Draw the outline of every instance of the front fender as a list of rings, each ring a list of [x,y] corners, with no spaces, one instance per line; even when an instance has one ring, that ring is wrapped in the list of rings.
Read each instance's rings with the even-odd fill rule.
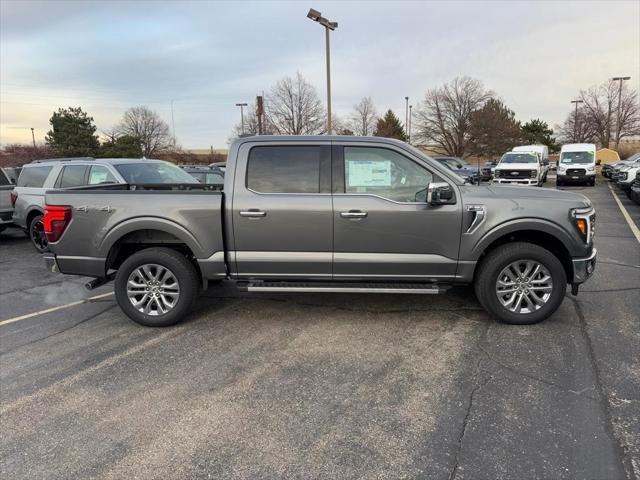
[[[207,256],[202,247],[194,235],[181,225],[166,219],[158,217],[138,217],[127,220],[112,227],[104,236],[98,248],[99,256],[105,259],[115,243],[126,235],[133,232],[144,230],[158,230],[172,235],[181,241],[185,243],[197,258],[202,258]]]
[[[565,228],[555,223],[548,220],[536,218],[521,218],[508,221],[495,226],[486,232],[468,248],[468,258],[464,260],[478,260],[487,247],[495,241],[504,236],[521,231],[528,230],[543,232],[552,236],[561,242],[571,256],[580,256],[586,254],[589,248],[585,245],[580,245]]]

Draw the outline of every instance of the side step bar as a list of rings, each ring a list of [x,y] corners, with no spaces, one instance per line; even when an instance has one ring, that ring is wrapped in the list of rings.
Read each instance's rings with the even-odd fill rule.
[[[251,282],[246,285],[246,290],[250,292],[288,292],[311,293],[378,293],[401,294],[440,294],[445,292],[449,287],[445,285],[430,284],[374,283],[358,283],[298,282]]]

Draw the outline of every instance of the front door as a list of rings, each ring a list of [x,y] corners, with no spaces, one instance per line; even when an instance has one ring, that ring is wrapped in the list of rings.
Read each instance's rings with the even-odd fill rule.
[[[333,236],[332,201],[330,189],[331,153],[329,142],[311,144],[303,142],[278,145],[270,142],[244,144],[239,153],[235,175],[232,212],[233,217],[234,243],[230,258],[234,258],[238,276],[268,279],[331,279],[332,270],[332,250]]]
[[[426,203],[426,188],[433,180],[441,181],[422,162],[400,148],[371,146],[334,146],[333,190],[334,218],[334,279],[371,280],[397,279],[423,281],[453,279],[456,273],[461,229],[462,208],[459,199],[456,204],[432,206]]]

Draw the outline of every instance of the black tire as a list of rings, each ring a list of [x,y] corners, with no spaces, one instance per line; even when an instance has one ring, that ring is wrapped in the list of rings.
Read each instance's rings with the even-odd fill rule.
[[[596,178],[590,180],[590,186],[595,186],[596,182],[595,179]]]
[[[4,231],[7,227],[6,225],[0,225],[0,233]]]
[[[200,282],[197,271],[193,265],[183,254],[168,248],[158,248],[154,247],[142,250],[127,258],[118,269],[115,280],[115,293],[117,301],[124,313],[135,322],[145,326],[156,327],[164,327],[173,325],[179,322],[187,315],[198,296],[200,287]],[[159,265],[168,270],[175,278],[179,287],[179,294],[174,306],[165,313],[157,315],[146,314],[137,309],[129,298],[127,291],[127,284],[130,276],[135,270],[145,265]]]
[[[38,215],[33,217],[29,223],[27,233],[32,244],[36,250],[40,253],[44,253],[49,251],[47,238],[44,232],[43,215]]]
[[[524,242],[514,242],[499,247],[489,253],[482,261],[476,273],[474,285],[476,295],[483,308],[494,318],[504,323],[519,325],[525,325],[538,323],[546,319],[554,313],[563,301],[566,292],[567,284],[566,274],[561,262],[553,253],[537,245]],[[550,274],[553,286],[550,296],[544,305],[539,309],[529,313],[516,313],[509,310],[501,304],[496,291],[497,278],[506,266],[519,260],[532,260],[544,266]]]

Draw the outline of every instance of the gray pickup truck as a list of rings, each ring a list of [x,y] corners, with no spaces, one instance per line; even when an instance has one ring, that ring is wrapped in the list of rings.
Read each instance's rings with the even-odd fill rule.
[[[596,251],[593,245],[595,211],[584,195],[548,189],[470,185],[447,168],[406,143],[379,137],[313,136],[260,136],[237,139],[230,147],[223,189],[213,191],[209,185],[155,185],[132,184],[46,192],[44,227],[51,251],[44,259],[52,271],[96,277],[91,287],[115,278],[115,294],[120,307],[132,320],[147,326],[168,326],[184,318],[200,291],[212,281],[234,280],[239,288],[259,292],[348,292],[424,294],[442,293],[452,285],[473,284],[478,301],[495,319],[514,324],[532,324],[546,319],[558,308],[570,283],[574,295],[595,269]]]

